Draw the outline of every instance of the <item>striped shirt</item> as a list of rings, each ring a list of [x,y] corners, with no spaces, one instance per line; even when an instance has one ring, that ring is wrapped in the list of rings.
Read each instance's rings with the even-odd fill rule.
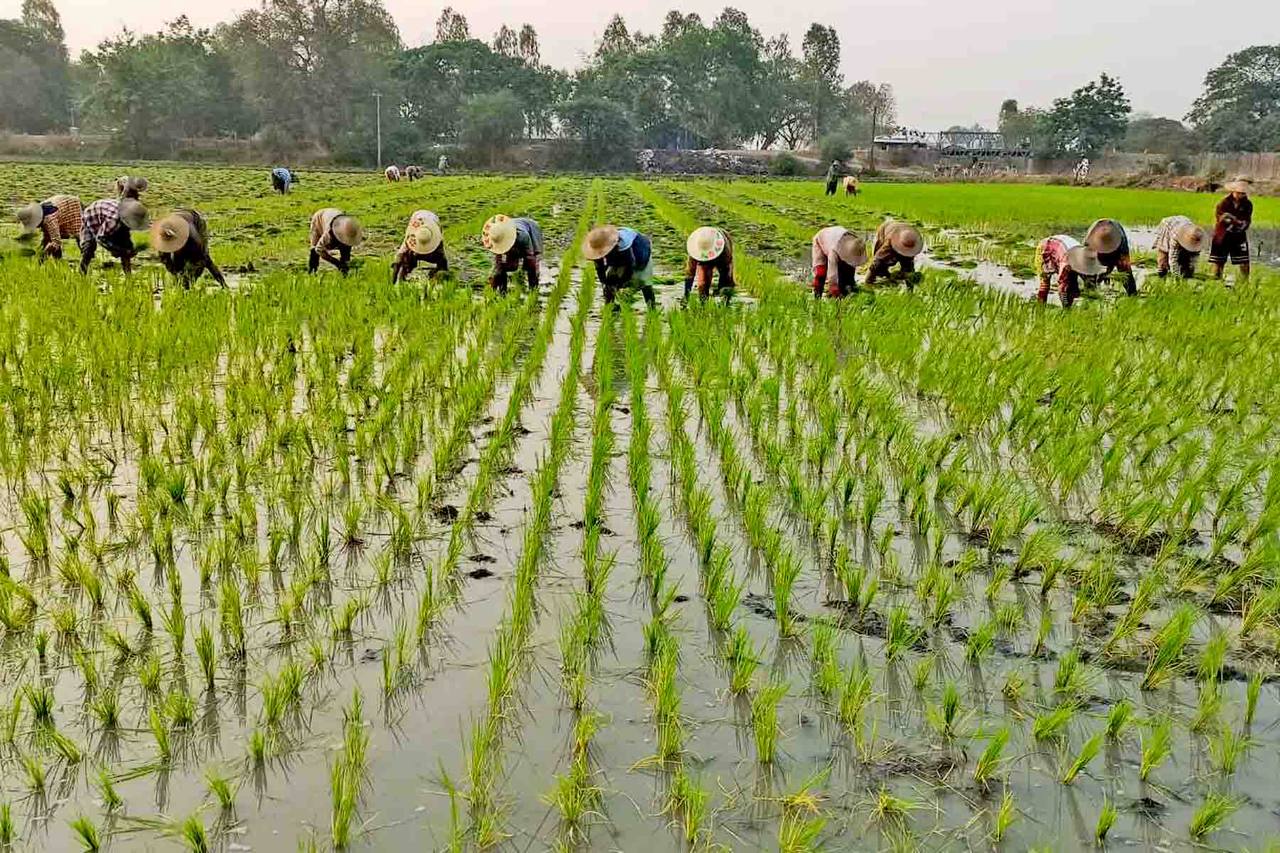
[[[46,249],[53,248],[60,249],[62,240],[79,236],[83,223],[83,210],[81,201],[78,197],[67,195],[56,195],[42,202],[45,214],[40,226],[44,236],[43,244]]]
[[[1194,227],[1194,222],[1188,217],[1181,215],[1176,215],[1165,218],[1159,223],[1153,247],[1157,251],[1162,251],[1171,255],[1177,250],[1182,250],[1181,246],[1176,239],[1176,233],[1181,229],[1188,226]]]
[[[101,244],[114,254],[131,253],[133,249],[132,239],[127,228],[123,225],[119,211],[119,202],[114,199],[102,199],[92,203],[83,210],[82,223],[79,239],[82,252],[90,245]]]

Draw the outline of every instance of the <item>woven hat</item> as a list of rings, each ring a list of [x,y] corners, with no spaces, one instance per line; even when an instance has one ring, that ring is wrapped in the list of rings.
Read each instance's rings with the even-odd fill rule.
[[[146,228],[148,215],[145,206],[135,199],[123,199],[118,204],[119,219],[130,231],[138,231]]]
[[[905,257],[914,257],[920,254],[924,247],[924,241],[919,231],[910,225],[899,223],[888,228],[888,238],[891,246],[895,253]]]
[[[1227,183],[1225,188],[1230,192],[1237,192],[1248,193],[1252,187],[1252,180],[1246,176],[1241,175],[1236,177],[1231,181]]]
[[[616,247],[619,241],[619,233],[617,228],[611,224],[594,228],[585,236],[582,246],[582,253],[585,259],[595,261],[603,258]]]
[[[152,223],[150,231],[150,246],[158,252],[171,253],[179,251],[187,244],[191,232],[190,223],[186,218],[175,214],[171,214]]]
[[[724,252],[726,245],[725,235],[717,228],[705,226],[695,230],[689,235],[686,245],[689,256],[699,262],[708,262],[716,259]]]
[[[1102,219],[1095,222],[1090,228],[1083,243],[1101,255],[1116,251],[1122,244],[1124,237],[1123,229],[1113,220]]]
[[[23,227],[23,233],[30,233],[39,228],[44,218],[44,214],[43,205],[39,202],[34,202],[16,210],[16,217]]]
[[[1176,242],[1185,250],[1198,255],[1203,249],[1207,238],[1205,229],[1194,223],[1186,222],[1177,228],[1173,235]]]
[[[1092,277],[1101,275],[1105,272],[1105,268],[1098,259],[1097,252],[1085,246],[1076,246],[1068,250],[1067,255],[1068,264],[1072,270],[1081,275]]]
[[[514,220],[510,217],[503,214],[499,214],[490,218],[483,226],[481,238],[485,249],[495,254],[502,255],[510,251],[517,241],[517,229]]]
[[[406,236],[409,246],[416,254],[425,255],[429,254],[437,249],[441,243],[443,236],[439,225],[435,222],[428,219],[411,228]]]
[[[364,239],[363,231],[359,222],[355,217],[345,214],[341,214],[334,218],[331,224],[331,230],[335,238],[344,245],[350,247],[355,247]]]
[[[848,265],[856,267],[864,263],[867,259],[866,245],[864,240],[851,232],[846,232],[837,242],[835,249],[837,256]]]
[[[125,175],[117,178],[116,183],[117,192],[122,193],[129,191],[140,193],[146,191],[150,185],[147,178],[143,177],[129,176]]]

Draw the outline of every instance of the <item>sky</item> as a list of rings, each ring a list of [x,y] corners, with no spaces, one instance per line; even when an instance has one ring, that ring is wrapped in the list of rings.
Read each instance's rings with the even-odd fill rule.
[[[1135,111],[1181,119],[1200,92],[1205,73],[1232,52],[1252,45],[1280,43],[1280,15],[1275,0],[1080,0],[1024,0],[1015,7],[1007,0],[869,2],[865,0],[809,0],[798,8],[777,0],[738,0],[734,3],[766,37],[787,32],[797,53],[805,30],[814,21],[835,27],[842,42],[842,69],[847,83],[862,79],[893,84],[901,124],[925,131],[976,123],[994,126],[1001,101],[1012,97],[1024,105],[1046,106],[1106,71],[1124,84]],[[618,5],[570,0],[452,0],[452,5],[468,17],[473,35],[489,40],[500,25],[532,24],[539,33],[543,60],[559,68],[577,67],[590,50]],[[126,27],[141,33],[157,29],[166,21],[185,13],[196,26],[211,26],[255,4],[251,1],[166,0],[160,13],[154,0],[56,0],[73,55]],[[446,3],[417,0],[384,0],[408,46],[431,41],[435,20]],[[624,16],[630,28],[656,33],[668,8],[700,13],[709,23],[725,3],[687,2],[626,4]],[[0,0],[0,17],[17,17],[21,0]]]

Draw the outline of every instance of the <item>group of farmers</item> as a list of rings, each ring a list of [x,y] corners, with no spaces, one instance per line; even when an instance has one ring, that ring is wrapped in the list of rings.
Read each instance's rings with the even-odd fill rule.
[[[86,272],[99,246],[117,258],[127,273],[137,252],[130,232],[147,229],[147,212],[140,199],[149,186],[146,177],[122,176],[115,182],[116,197],[100,199],[84,207],[77,196],[57,195],[19,209],[17,216],[26,233],[41,233],[40,257],[61,258],[63,240],[77,239],[81,253],[80,270]],[[868,262],[865,284],[898,279],[910,286],[918,279],[914,260],[924,248],[923,236],[910,224],[889,220],[879,225],[869,254],[864,240],[850,229],[836,225],[821,229],[811,238],[813,296],[843,297],[857,289],[857,269]],[[1103,218],[1091,226],[1082,242],[1062,233],[1042,240],[1037,247],[1038,300],[1045,303],[1055,282],[1062,305],[1069,307],[1079,294],[1081,282],[1119,273],[1126,294],[1137,293],[1127,233],[1118,221]],[[632,228],[605,225],[590,229],[582,243],[582,256],[593,262],[607,302],[613,302],[622,288],[638,287],[648,305],[655,305],[653,247],[649,237]],[[227,281],[210,256],[208,227],[200,212],[180,207],[150,225],[150,243],[164,266],[188,288],[206,271],[224,287]],[[499,214],[484,223],[480,242],[495,258],[489,282],[494,290],[506,294],[510,274],[523,270],[528,287],[537,288],[544,245],[542,232],[536,220]],[[687,236],[683,287],[686,300],[696,286],[700,299],[709,299],[712,289],[728,303],[735,288],[733,241],[724,229],[704,225]],[[1238,178],[1227,185],[1229,194],[1218,203],[1209,256],[1215,277],[1221,278],[1227,261],[1239,266],[1241,280],[1249,276],[1248,231],[1252,217],[1248,178]],[[360,221],[340,208],[330,207],[315,211],[310,222],[308,271],[315,273],[323,260],[345,274],[349,272],[352,251],[365,237]],[[433,275],[449,269],[439,217],[428,209],[413,212],[391,264],[392,282],[404,281],[421,264]],[[1160,223],[1155,242],[1158,275],[1191,276],[1209,235],[1186,216],[1169,216]],[[298,177],[286,168],[271,170],[272,187],[286,194]]]

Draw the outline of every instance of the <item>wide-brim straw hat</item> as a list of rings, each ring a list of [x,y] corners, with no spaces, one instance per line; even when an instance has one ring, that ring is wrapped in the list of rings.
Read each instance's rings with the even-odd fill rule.
[[[616,247],[620,239],[618,229],[611,224],[594,228],[587,233],[582,245],[582,253],[585,259],[592,261],[602,259]]]
[[[1084,242],[1088,247],[1101,254],[1114,252],[1121,246],[1124,236],[1123,232],[1118,224],[1110,220],[1099,220],[1093,224],[1085,238]]]
[[[724,253],[726,242],[725,235],[719,229],[708,226],[696,228],[689,236],[686,245],[689,256],[699,262],[709,262],[714,260]]]
[[[119,202],[118,210],[120,220],[130,231],[139,231],[146,228],[148,216],[145,206],[139,201],[132,199],[124,199]]]
[[[350,247],[356,247],[363,239],[363,233],[362,226],[356,218],[350,215],[343,214],[334,218],[331,225],[331,230],[335,238],[344,245]]]
[[[837,257],[848,265],[856,267],[862,265],[867,259],[866,243],[862,238],[852,233],[846,232],[837,242],[835,249]]]
[[[43,221],[44,217],[43,205],[39,202],[34,202],[15,210],[16,217],[22,226],[23,233],[31,233],[38,229]]]
[[[481,236],[483,247],[494,254],[502,255],[510,251],[517,241],[517,229],[514,221],[511,217],[501,214],[492,217],[484,224]]]
[[[1077,246],[1068,250],[1067,257],[1070,268],[1078,274],[1091,277],[1102,275],[1106,268],[1099,261],[1096,251],[1085,246]]]
[[[435,222],[427,221],[420,223],[417,227],[410,230],[407,236],[410,247],[415,253],[423,255],[429,254],[437,249],[442,242],[443,236],[440,228]]]
[[[1205,229],[1194,223],[1187,222],[1176,229],[1173,235],[1176,242],[1186,251],[1197,254],[1203,250],[1207,237]]]
[[[1227,183],[1225,188],[1230,192],[1238,192],[1247,193],[1251,191],[1252,185],[1252,180],[1246,176],[1238,176],[1231,181]]]
[[[890,244],[895,253],[902,256],[912,258],[920,254],[924,247],[923,238],[919,231],[912,226],[900,223],[890,228],[888,236]]]
[[[186,218],[175,214],[171,214],[154,222],[150,230],[150,246],[158,252],[173,253],[178,251],[184,247],[188,241],[191,231],[190,224]]]

